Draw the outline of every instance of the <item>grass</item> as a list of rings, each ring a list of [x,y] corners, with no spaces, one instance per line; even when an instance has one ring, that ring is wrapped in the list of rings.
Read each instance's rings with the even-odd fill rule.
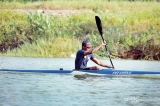
[[[160,5],[155,1],[149,2],[136,1],[134,2],[122,1],[118,0],[107,2],[109,1],[103,0],[56,0],[52,1],[46,1],[28,2],[1,2],[0,5],[0,9],[60,9],[89,9],[98,8],[104,10],[108,10],[114,12],[123,12],[137,10],[137,7],[142,10],[149,9],[153,8],[154,4],[156,6]]]
[[[121,56],[126,58],[129,50],[139,50],[144,52],[139,58],[149,60],[159,60],[160,58],[159,46],[160,38],[160,10],[159,3],[154,1],[152,2],[141,2],[114,1],[108,2],[105,0],[82,0],[78,1],[74,0],[70,1],[66,0],[60,1],[54,0],[56,1],[36,2],[9,2],[1,2],[0,5],[0,21],[1,25],[0,26],[0,38],[1,44],[5,44],[6,48],[9,44],[11,46],[16,43],[19,48],[14,49],[7,48],[7,52],[0,54],[3,55],[21,56],[56,57],[68,57],[77,50],[81,48],[80,46],[83,39],[89,38],[95,47],[101,40],[98,31],[96,27],[94,16],[97,15],[101,18],[104,32],[104,36],[108,44],[107,45],[110,51],[113,58]],[[81,11],[81,14],[76,14],[65,16],[44,16],[41,14],[35,14],[13,13],[11,9],[44,9],[45,12],[48,9],[76,9]],[[95,55],[101,57],[107,57],[103,49]],[[63,42],[63,46],[57,45],[60,43],[52,43],[57,41]],[[135,53],[129,54],[131,55]],[[32,51],[32,53],[29,52]]]
[[[79,47],[79,43],[76,42],[80,42],[75,39],[68,38],[66,37],[64,38],[60,37],[56,37],[58,38],[43,39],[39,39],[35,41],[35,42],[31,44],[29,43],[25,43],[25,44],[20,46],[20,48],[16,49],[15,49],[11,51],[10,50],[8,51],[4,54],[2,55],[13,56],[21,56],[38,57],[64,57],[62,58],[67,57],[69,57],[76,52],[76,48]]]

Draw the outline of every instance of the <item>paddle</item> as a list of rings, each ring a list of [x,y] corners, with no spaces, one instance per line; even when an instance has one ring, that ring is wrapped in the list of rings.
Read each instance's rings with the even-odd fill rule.
[[[102,39],[104,42],[104,39],[103,34],[101,21],[99,17],[97,16],[95,16],[95,18],[97,26],[98,29]],[[110,57],[110,55],[106,45],[105,44],[105,48],[111,63],[111,64],[114,69],[114,66]]]

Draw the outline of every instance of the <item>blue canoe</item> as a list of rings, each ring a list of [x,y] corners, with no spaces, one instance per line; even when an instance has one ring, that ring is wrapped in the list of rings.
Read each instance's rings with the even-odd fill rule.
[[[73,71],[71,70],[60,70],[62,69],[58,70],[52,70],[38,69],[32,69],[34,70],[30,69],[0,69],[0,71],[1,71],[5,72],[3,71],[8,72],[24,72],[37,73],[51,73],[64,74],[70,73]]]
[[[29,70],[21,69],[0,69],[0,71],[13,72],[33,72],[38,73],[36,72],[41,73],[50,73],[65,74],[78,73],[93,74],[108,75],[139,75],[146,74],[150,75],[155,74],[160,75],[160,71],[146,71],[138,70],[140,71],[136,70],[116,70],[110,69],[94,70],[65,70],[61,69],[57,70],[45,70],[43,69],[37,70],[38,69],[34,70],[28,69]]]

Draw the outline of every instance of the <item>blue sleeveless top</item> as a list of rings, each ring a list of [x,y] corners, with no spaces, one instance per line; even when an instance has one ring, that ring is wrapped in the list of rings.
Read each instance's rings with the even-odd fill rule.
[[[84,54],[85,50],[78,50],[77,55],[76,53],[75,65],[75,69],[83,69],[87,67],[87,63],[89,60],[90,58],[92,60],[94,58],[93,54],[91,54],[84,56]]]

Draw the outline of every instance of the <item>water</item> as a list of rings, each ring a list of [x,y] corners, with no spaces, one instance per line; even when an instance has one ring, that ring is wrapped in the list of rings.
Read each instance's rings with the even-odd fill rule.
[[[150,79],[144,78],[146,79],[134,78],[120,78],[98,77],[87,77],[86,79],[80,80],[77,79],[71,75],[50,74],[44,73],[34,73],[0,72],[0,106],[64,106],[62,105],[69,106],[129,106],[136,105],[141,106],[160,106],[159,102],[160,100],[160,79]],[[57,69],[61,68],[68,69],[73,69],[74,65],[74,58],[68,58],[67,59],[61,58],[29,58],[7,57],[0,57],[0,68],[19,69]],[[122,60],[113,60],[114,66],[115,64],[116,69],[128,69],[147,70],[160,71],[160,62],[156,61],[144,61]],[[109,60],[100,60],[109,64]],[[94,65],[91,61],[88,65]]]

